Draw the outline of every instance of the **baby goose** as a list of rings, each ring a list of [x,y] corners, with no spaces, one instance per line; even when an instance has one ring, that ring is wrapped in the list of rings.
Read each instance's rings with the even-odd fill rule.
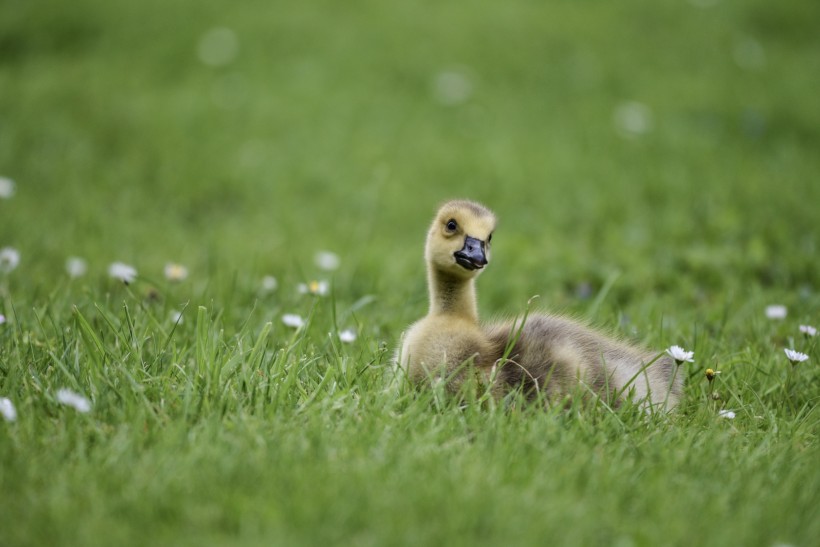
[[[575,391],[581,386],[614,403],[629,395],[655,408],[672,408],[678,403],[682,389],[683,379],[672,359],[605,336],[571,319],[546,314],[530,315],[522,327],[511,322],[492,324],[482,327],[478,320],[474,280],[489,262],[491,237],[496,224],[495,214],[482,205],[466,200],[446,202],[438,211],[428,233],[425,251],[430,299],[429,313],[404,332],[398,361],[413,383],[419,384],[432,378],[446,379],[448,388],[454,391],[459,389],[467,371],[473,371],[480,382],[489,383],[495,397],[522,386],[528,397],[543,389],[549,400],[557,400]]]
[[[490,242],[496,221],[492,212],[480,204],[464,200],[446,202],[436,214],[428,233],[425,249],[430,306],[426,316],[409,327],[402,336],[402,341],[398,356],[400,365],[412,383],[419,384],[433,378],[446,379],[448,387],[455,391],[460,387],[466,369],[463,365],[469,362],[481,381],[490,382],[492,369],[500,355],[499,348],[488,337],[479,324],[474,281],[488,263],[490,252]]]

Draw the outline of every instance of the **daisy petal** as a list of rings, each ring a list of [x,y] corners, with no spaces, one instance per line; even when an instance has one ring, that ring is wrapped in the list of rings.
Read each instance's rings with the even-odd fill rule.
[[[12,422],[16,421],[17,417],[17,413],[15,407],[10,399],[4,397],[0,397],[0,413],[7,422]]]
[[[304,320],[300,315],[296,314],[284,314],[281,319],[284,324],[289,327],[297,329],[304,326]]]
[[[57,391],[56,398],[58,402],[64,405],[69,406],[82,413],[88,413],[91,409],[91,404],[85,397],[70,390],[65,388]]]
[[[790,349],[784,349],[784,352],[790,362],[794,364],[802,362],[808,360],[809,356],[806,354]]]
[[[345,329],[339,333],[339,338],[341,342],[346,343],[351,343],[355,341],[357,337],[355,330],[351,329]]]
[[[109,267],[109,276],[126,284],[132,283],[137,278],[137,271],[133,266],[120,262],[114,262]]]
[[[0,252],[0,273],[8,273],[14,270],[19,265],[20,259],[20,253],[15,249],[11,247],[4,247]]]
[[[777,320],[785,319],[787,315],[787,310],[786,306],[782,305],[768,305],[765,310],[765,314],[768,319]]]
[[[694,362],[693,357],[695,352],[684,350],[681,346],[673,345],[665,351],[671,357],[679,364],[686,362]]]

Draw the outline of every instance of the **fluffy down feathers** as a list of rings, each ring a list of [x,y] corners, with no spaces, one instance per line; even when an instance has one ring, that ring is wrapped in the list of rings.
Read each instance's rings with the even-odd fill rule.
[[[596,395],[615,405],[625,397],[632,397],[656,409],[676,407],[682,391],[683,379],[671,358],[617,340],[571,319],[547,314],[530,314],[522,328],[510,321],[483,325],[478,320],[475,287],[475,279],[489,262],[491,241],[496,222],[494,214],[482,205],[467,200],[455,200],[441,206],[429,229],[425,249],[430,305],[428,314],[408,328],[403,335],[397,359],[410,381],[419,386],[432,381],[444,381],[450,391],[458,391],[465,379],[474,378],[484,384],[489,384],[493,394],[499,397],[516,388],[532,397],[542,390],[552,402],[580,391]]]

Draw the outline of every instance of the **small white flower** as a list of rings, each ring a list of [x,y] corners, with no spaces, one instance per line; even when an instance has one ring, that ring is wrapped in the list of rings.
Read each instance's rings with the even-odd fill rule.
[[[174,310],[172,310],[169,315],[170,318],[172,323],[177,324],[182,324],[184,320],[184,318],[182,312]]]
[[[718,412],[718,416],[721,417],[728,419],[734,419],[736,415],[734,411],[728,410],[723,409]]]
[[[82,258],[74,257],[69,257],[66,262],[66,270],[68,274],[71,278],[75,278],[83,276],[87,270],[87,266],[86,262]]]
[[[782,305],[768,305],[765,310],[765,314],[768,319],[774,319],[778,320],[786,318],[787,314],[787,310],[786,306]]]
[[[329,271],[336,270],[340,265],[340,260],[339,256],[332,252],[328,251],[320,251],[315,254],[314,261],[316,266],[323,270]]]
[[[109,267],[109,273],[110,277],[117,279],[127,284],[133,283],[137,276],[137,271],[133,266],[120,262],[114,262]]]
[[[12,422],[16,421],[17,415],[16,410],[11,400],[4,397],[0,397],[0,413],[7,422]]]
[[[455,106],[464,103],[470,99],[473,94],[473,84],[470,76],[466,70],[462,68],[454,68],[439,72],[435,77],[432,83],[432,92],[435,99],[441,104],[447,106]]]
[[[0,252],[0,273],[8,273],[14,270],[18,265],[20,261],[20,255],[18,251],[11,247],[4,247]]]
[[[635,101],[628,101],[617,106],[613,113],[613,122],[620,135],[627,138],[634,138],[652,131],[653,122],[651,109],[645,104]]]
[[[326,281],[318,281],[314,280],[306,284],[302,283],[297,286],[297,289],[300,294],[311,294],[320,296],[324,296],[328,294],[329,290],[329,283]]]
[[[184,281],[188,276],[188,271],[186,267],[180,264],[174,263],[167,263],[164,269],[164,274],[167,280],[174,282]]]
[[[200,38],[197,50],[201,62],[207,65],[216,67],[228,65],[235,60],[239,50],[239,41],[235,32],[229,28],[220,27],[211,29]]]
[[[6,177],[0,177],[0,199],[10,199],[14,195],[15,189],[15,185],[14,181]]]
[[[792,364],[796,364],[805,361],[809,359],[809,355],[790,349],[783,349],[788,359]]]
[[[806,335],[807,336],[812,337],[816,336],[818,330],[814,327],[809,325],[800,325],[799,328],[800,332]]]
[[[694,352],[689,352],[685,351],[681,346],[674,345],[666,350],[666,353],[674,359],[679,365],[685,362],[693,362]]]
[[[277,279],[273,276],[268,275],[263,277],[262,282],[262,288],[264,292],[271,292],[275,291],[278,287],[278,283]]]
[[[351,343],[355,341],[357,337],[355,330],[351,329],[345,329],[339,333],[339,338],[341,342],[346,343]]]
[[[7,320],[6,321],[6,317],[2,314],[0,314],[0,325],[5,324]]]
[[[82,413],[88,413],[91,409],[91,405],[88,399],[68,389],[63,388],[57,391],[56,398],[59,403],[69,406]]]
[[[300,315],[296,314],[284,314],[281,319],[284,324],[289,327],[298,329],[304,326],[304,321]]]

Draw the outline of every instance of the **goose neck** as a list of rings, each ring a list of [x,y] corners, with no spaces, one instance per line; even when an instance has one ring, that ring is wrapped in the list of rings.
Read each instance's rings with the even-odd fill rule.
[[[477,322],[478,318],[475,287],[472,279],[462,279],[437,270],[431,269],[429,273],[430,303],[430,315],[446,314],[464,317]]]

